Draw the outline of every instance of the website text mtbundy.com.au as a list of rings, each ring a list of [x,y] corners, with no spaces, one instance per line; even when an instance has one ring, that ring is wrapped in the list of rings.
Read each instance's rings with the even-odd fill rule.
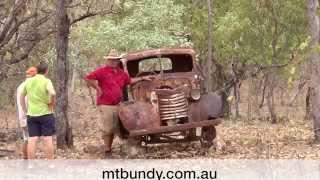
[[[146,179],[144,180],[153,179],[157,180],[174,179],[200,179],[198,180],[207,179],[217,179],[217,171],[205,171],[183,170],[170,170],[166,171],[162,170],[157,170],[153,168],[149,170],[145,170],[141,171],[137,170],[127,170],[123,168],[116,168],[118,169],[106,170],[102,171],[102,179]]]

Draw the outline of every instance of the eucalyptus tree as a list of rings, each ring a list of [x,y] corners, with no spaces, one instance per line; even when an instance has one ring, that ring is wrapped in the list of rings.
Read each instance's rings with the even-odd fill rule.
[[[261,96],[261,105],[266,96],[272,122],[277,121],[276,112],[274,108],[274,91],[283,75],[289,74],[290,69],[285,67],[291,66],[295,66],[293,61],[296,54],[304,50],[304,44],[309,40],[306,32],[307,22],[304,1],[300,0],[285,1],[281,0],[263,0],[259,1],[251,0],[229,0],[225,1],[219,0],[215,0],[213,10],[213,34],[212,38],[214,50],[213,67],[213,89],[219,89],[226,86],[231,82],[238,87],[241,81],[260,74],[264,76],[265,92]],[[208,22],[207,17],[208,7],[204,1],[195,0],[183,1],[176,1],[185,5],[188,11],[184,14],[184,22],[187,28],[190,33],[190,37],[194,44],[196,49],[200,52],[200,57],[203,63],[207,59],[208,53],[207,41],[209,37],[207,32]],[[206,67],[206,62],[203,66]]]
[[[320,75],[319,77],[320,69],[320,63],[319,44],[320,28],[319,23],[320,21],[318,13],[319,6],[319,2],[316,0],[307,0],[305,1],[307,8],[309,24],[309,28],[311,37],[310,46],[310,56],[311,78],[311,99],[312,109],[311,113],[313,118],[314,124],[314,133],[316,141],[320,142],[320,86],[319,88],[320,80]]]

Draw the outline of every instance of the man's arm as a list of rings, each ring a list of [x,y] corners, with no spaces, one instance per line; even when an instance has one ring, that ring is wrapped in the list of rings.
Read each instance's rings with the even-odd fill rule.
[[[137,78],[131,79],[131,84],[135,84],[136,83],[144,80],[143,77],[139,77]]]
[[[90,87],[94,88],[97,92],[97,94],[98,96],[102,95],[102,91],[100,87],[99,88],[97,80],[85,79],[86,83],[87,81],[87,85],[90,89]]]
[[[27,98],[25,98],[27,94],[26,86],[26,82],[21,91],[20,97],[19,101],[20,99],[20,105],[22,110],[24,114],[27,114],[26,100],[25,99]]]
[[[50,96],[50,101],[48,105],[52,112],[54,111],[56,103],[55,99],[56,95],[56,93],[54,89],[53,85],[51,81],[49,81],[49,83],[47,85],[47,90]]]
[[[97,93],[97,96],[101,96],[102,95],[102,91],[98,84],[98,82],[100,75],[101,72],[100,69],[97,69],[93,71],[86,75],[84,79],[87,82],[87,86],[90,88],[91,87],[95,89]]]
[[[53,112],[55,108],[56,104],[56,103],[55,99],[56,95],[51,95],[50,97],[50,101],[48,105],[49,105],[50,110]]]
[[[157,77],[154,76],[143,76],[145,77],[140,77],[133,79],[131,79],[131,84],[135,84],[136,83],[144,80],[149,81],[151,81]]]
[[[26,117],[27,119],[26,114],[23,110],[21,106],[21,101],[20,99],[22,95],[24,87],[26,82],[24,82],[20,84],[17,89],[16,94],[16,102],[18,114],[19,123],[21,128],[23,128],[27,126]],[[25,99],[27,98],[23,98]],[[28,100],[24,100],[26,101]],[[26,106],[27,108],[27,105]]]
[[[26,96],[27,95],[23,92],[20,97],[20,105],[24,114],[27,114],[27,110],[25,98]]]

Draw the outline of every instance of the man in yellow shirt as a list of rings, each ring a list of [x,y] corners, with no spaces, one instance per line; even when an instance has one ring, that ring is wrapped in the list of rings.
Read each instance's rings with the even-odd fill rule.
[[[40,63],[37,67],[38,74],[33,77],[28,79],[23,89],[21,99],[20,97],[20,102],[24,112],[27,112],[27,123],[29,136],[28,141],[28,159],[35,159],[36,144],[37,140],[42,137],[44,144],[44,151],[47,159],[54,159],[54,154],[53,141],[52,137],[55,133],[55,118],[53,112],[55,101],[55,92],[51,80],[45,77],[48,72],[48,65],[45,63]],[[27,103],[27,109],[25,103],[25,96],[28,96]]]

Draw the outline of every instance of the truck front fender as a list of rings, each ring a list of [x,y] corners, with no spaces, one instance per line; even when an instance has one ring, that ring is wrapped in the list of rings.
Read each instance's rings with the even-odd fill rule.
[[[223,117],[224,113],[223,108],[223,96],[215,92],[209,92],[209,93],[202,95],[200,100],[195,102],[191,103],[190,110],[190,116],[193,122],[194,121],[199,121],[213,119],[221,117]]]
[[[124,128],[129,131],[143,129],[160,127],[160,118],[153,106],[151,104],[143,102],[128,102],[124,103],[121,103],[119,107],[119,118]]]

